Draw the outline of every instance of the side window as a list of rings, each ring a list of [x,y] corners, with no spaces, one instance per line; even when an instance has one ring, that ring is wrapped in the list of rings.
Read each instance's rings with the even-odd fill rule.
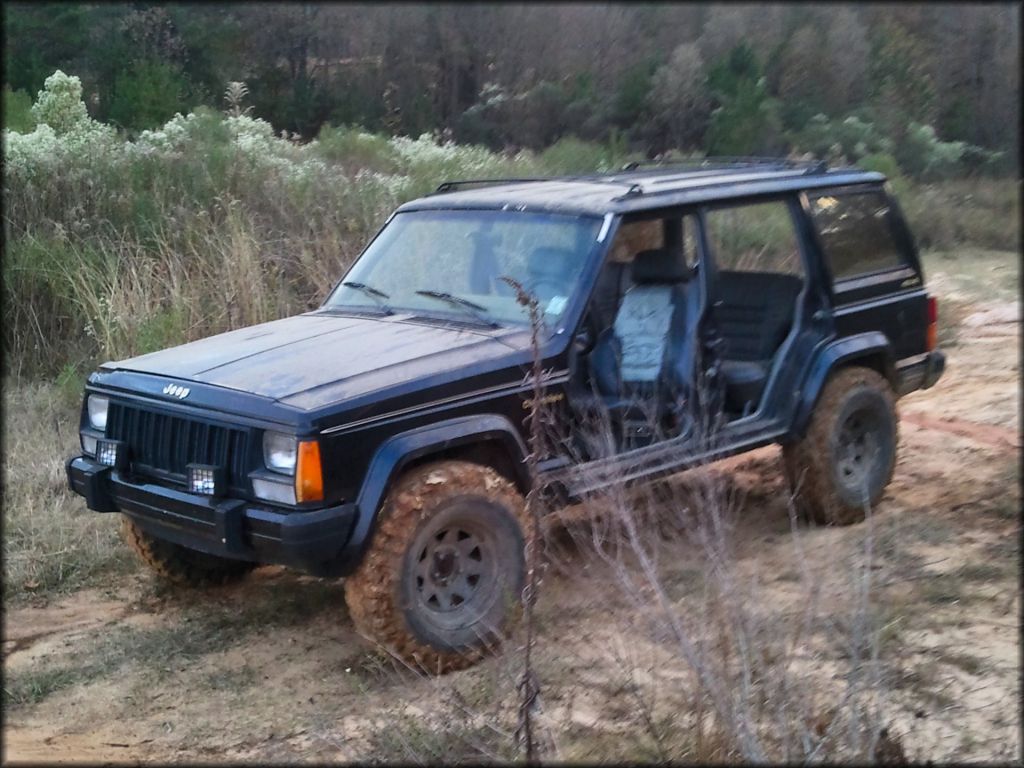
[[[694,214],[677,215],[625,222],[619,228],[609,260],[616,263],[631,263],[639,252],[646,250],[665,248],[673,249],[691,269],[696,266],[698,259],[698,222]]]
[[[619,227],[610,256],[610,261],[617,263],[631,263],[639,251],[660,248],[664,246],[664,230],[661,219],[650,219],[629,222],[625,222]]]
[[[876,192],[835,195],[821,195],[810,198],[810,207],[834,281],[838,281],[870,273],[894,269],[905,265],[905,259],[893,236],[889,215],[889,205],[884,195]]]
[[[770,273],[803,276],[803,269],[797,239],[790,210],[785,201],[776,200],[732,207],[710,209],[706,214],[708,241],[719,271]]]

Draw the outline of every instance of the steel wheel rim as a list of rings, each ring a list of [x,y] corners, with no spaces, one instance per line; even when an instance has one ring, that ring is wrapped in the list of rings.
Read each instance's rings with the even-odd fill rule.
[[[870,496],[869,483],[876,469],[881,456],[880,424],[877,415],[866,409],[858,409],[847,417],[840,428],[836,448],[836,465],[840,480],[847,487],[864,496]]]
[[[494,532],[471,520],[461,520],[457,517],[430,528],[418,537],[409,571],[411,591],[423,620],[441,630],[458,630],[474,624],[486,614],[499,596],[500,589],[498,553]]]

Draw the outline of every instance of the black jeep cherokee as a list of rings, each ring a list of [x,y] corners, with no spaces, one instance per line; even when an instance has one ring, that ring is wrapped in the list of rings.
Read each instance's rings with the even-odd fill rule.
[[[540,457],[539,478],[557,485],[561,498],[578,499],[608,484],[661,475],[775,442],[782,444],[791,487],[812,517],[823,523],[854,523],[878,500],[893,474],[897,441],[896,397],[936,382],[945,360],[936,347],[936,303],[927,293],[912,237],[880,174],[788,162],[744,162],[627,169],[620,173],[529,180],[452,182],[397,209],[318,310],[105,365],[89,377],[81,417],[81,454],[66,465],[70,484],[96,512],[122,512],[125,538],[158,573],[181,584],[229,580],[260,563],[283,563],[321,576],[346,576],[346,596],[358,629],[399,654],[434,671],[470,664],[509,627],[524,579],[527,420],[535,395],[530,317],[505,277],[520,283],[537,301],[543,321],[537,347],[544,370],[543,398],[564,428],[567,450]],[[596,412],[613,435],[602,452],[580,437]]]

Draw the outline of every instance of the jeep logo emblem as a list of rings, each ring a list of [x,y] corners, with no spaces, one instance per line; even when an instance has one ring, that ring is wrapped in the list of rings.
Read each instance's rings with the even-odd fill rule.
[[[169,384],[161,391],[166,395],[177,397],[179,399],[184,399],[190,392],[189,388],[173,384]]]

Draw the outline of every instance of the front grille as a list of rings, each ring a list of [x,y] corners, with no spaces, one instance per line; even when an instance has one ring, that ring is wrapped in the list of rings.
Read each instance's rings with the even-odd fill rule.
[[[127,443],[133,472],[185,484],[187,465],[193,463],[216,465],[225,468],[230,488],[241,489],[246,488],[250,457],[250,431],[244,428],[225,426],[112,401],[109,405],[106,436]]]

